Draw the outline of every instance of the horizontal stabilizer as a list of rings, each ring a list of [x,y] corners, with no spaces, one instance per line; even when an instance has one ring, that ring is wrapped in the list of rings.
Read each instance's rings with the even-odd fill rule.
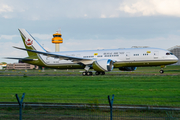
[[[22,58],[18,58],[8,57],[4,58],[7,59],[13,59],[20,60],[29,61],[33,61],[34,59]]]

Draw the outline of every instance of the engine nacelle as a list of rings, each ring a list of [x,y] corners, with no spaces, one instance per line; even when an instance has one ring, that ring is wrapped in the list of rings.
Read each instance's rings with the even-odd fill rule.
[[[101,60],[98,60],[94,62],[93,63],[92,65],[94,70],[99,72],[112,71],[114,66],[113,63],[113,61],[109,59],[105,59]]]
[[[120,67],[119,70],[124,71],[133,71],[137,69],[137,67]]]

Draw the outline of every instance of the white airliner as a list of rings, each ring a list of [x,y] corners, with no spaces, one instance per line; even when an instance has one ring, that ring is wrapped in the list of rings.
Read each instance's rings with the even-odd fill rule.
[[[88,75],[88,76],[94,74],[88,69],[94,69],[96,75],[104,75],[105,73],[113,70],[113,68],[119,68],[119,70],[128,71],[132,71],[136,70],[137,67],[144,66],[161,66],[161,70],[159,72],[164,74],[163,67],[166,65],[172,64],[177,62],[178,58],[172,54],[172,53],[167,50],[156,48],[138,48],[118,49],[96,50],[71,51],[53,52],[49,52],[44,49],[33,37],[31,34],[24,29],[19,29],[25,48],[13,47],[18,49],[27,51],[29,57],[23,58],[14,58],[8,57],[8,59],[18,59],[22,61],[23,62],[40,66],[58,69],[85,69],[85,71],[81,73],[83,76]]]

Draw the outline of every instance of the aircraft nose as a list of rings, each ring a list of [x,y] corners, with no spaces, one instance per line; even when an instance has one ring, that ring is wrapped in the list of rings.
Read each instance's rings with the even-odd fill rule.
[[[173,58],[177,63],[178,61],[178,59],[174,54]]]

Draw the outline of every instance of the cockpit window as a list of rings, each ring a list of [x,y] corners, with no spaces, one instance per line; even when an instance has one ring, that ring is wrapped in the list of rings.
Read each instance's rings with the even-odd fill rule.
[[[166,53],[166,55],[173,55],[173,53]]]

